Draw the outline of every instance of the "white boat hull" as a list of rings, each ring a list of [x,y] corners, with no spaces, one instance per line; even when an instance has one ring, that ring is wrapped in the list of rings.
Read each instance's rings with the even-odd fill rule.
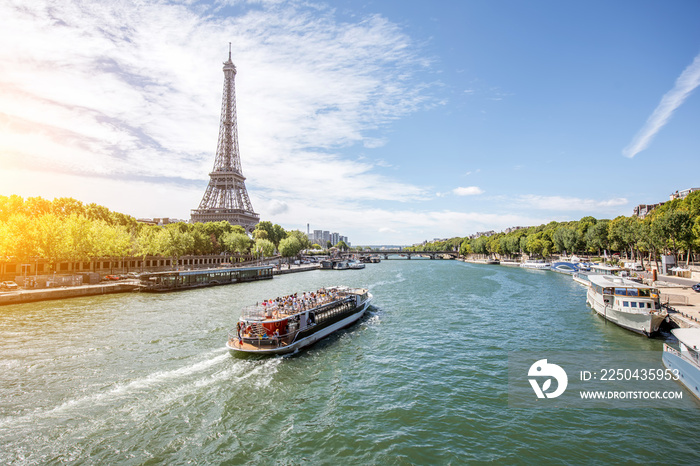
[[[671,348],[666,344],[664,344],[664,350],[662,356],[662,362],[667,369],[674,371],[678,371],[679,380],[696,398],[700,399],[700,369],[682,357],[680,352]]]
[[[573,280],[580,284],[581,285],[585,286],[586,288],[590,287],[591,283],[590,281],[584,278],[582,278],[576,274],[573,275]]]
[[[589,285],[589,290],[587,294],[587,304],[598,314],[607,320],[621,327],[634,332],[649,336],[657,332],[666,315],[664,314],[641,312],[627,312],[621,311],[613,306],[607,305],[601,300],[599,296],[594,294]]]
[[[525,262],[520,264],[520,267],[529,269],[538,270],[550,270],[551,266],[549,263],[535,263]]]
[[[289,345],[272,348],[258,348],[250,350],[234,346],[229,343],[226,344],[227,348],[232,351],[245,353],[264,354],[282,354],[294,352],[311,345],[331,334],[343,328],[351,325],[361,318],[369,306],[372,299],[370,294],[370,298],[365,301],[353,314],[345,318],[302,339],[295,341]]]

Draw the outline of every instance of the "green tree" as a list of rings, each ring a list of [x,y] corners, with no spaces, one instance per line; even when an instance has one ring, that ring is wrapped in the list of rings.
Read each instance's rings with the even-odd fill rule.
[[[275,248],[279,250],[279,244],[282,239],[286,237],[286,232],[280,225],[276,224],[273,225],[270,221],[262,221],[257,224],[253,233],[253,237],[257,238],[255,230],[261,230],[267,232],[267,238],[275,244]]]
[[[552,236],[552,241],[555,249],[559,252],[567,252],[571,254],[575,253],[581,241],[581,235],[577,229],[565,226],[559,226],[554,232]]]
[[[172,257],[173,261],[173,267],[177,266],[179,258],[187,253],[194,246],[194,239],[190,233],[182,231],[177,224],[169,224],[160,230],[157,240],[159,249],[162,255]]]
[[[692,236],[692,230],[693,224],[689,212],[685,210],[669,210],[654,218],[654,224],[658,223],[659,232],[665,237],[670,239],[672,252],[675,256],[678,251],[678,243],[688,241]]]
[[[255,240],[254,247],[255,251],[259,253],[264,257],[270,257],[274,255],[275,247],[273,243],[267,239],[262,238]]]
[[[596,252],[600,256],[603,250],[609,249],[608,225],[610,221],[608,220],[599,220],[596,224],[589,227],[584,238],[587,250],[590,252]]]
[[[309,249],[311,247],[311,243],[308,238],[308,235],[298,230],[292,230],[286,233],[287,237],[296,237],[299,242],[301,246],[301,250]]]
[[[267,231],[262,229],[258,229],[256,228],[252,233],[253,238],[257,240],[262,239],[268,240],[269,239],[269,235]],[[274,243],[273,246],[274,248]]]
[[[236,252],[240,254],[244,254],[249,251],[253,244],[253,240],[245,234],[241,234],[241,233],[237,231],[233,231],[229,233],[225,233],[221,239],[221,241],[227,251],[232,252]]]
[[[55,214],[51,213],[42,216],[37,219],[37,227],[35,231],[39,256],[46,258],[49,262],[50,270],[55,270],[56,263],[68,259],[71,251],[71,239],[67,224]]]
[[[282,256],[288,258],[296,256],[302,249],[302,246],[297,238],[293,236],[291,236],[281,240],[278,249]]]

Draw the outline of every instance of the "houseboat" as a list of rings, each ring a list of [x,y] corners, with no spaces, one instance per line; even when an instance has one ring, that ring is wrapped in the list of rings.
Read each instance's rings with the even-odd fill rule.
[[[520,264],[520,267],[524,268],[540,270],[550,270],[551,264],[542,260],[529,260]]]
[[[255,267],[221,268],[144,273],[139,276],[139,290],[147,292],[162,292],[177,291],[205,287],[260,280],[273,278],[273,266],[259,266]]]
[[[591,274],[602,275],[617,275],[624,270],[620,267],[604,264],[598,263],[592,263],[590,267]]]
[[[556,261],[558,262],[553,262],[551,266],[551,270],[560,273],[573,275],[575,273],[579,271],[579,267],[578,263],[574,262],[560,261]]]
[[[589,279],[589,274],[585,272],[575,272],[572,276],[573,280],[585,287],[590,287],[591,283]]]
[[[366,288],[351,288],[339,286],[264,301],[255,305],[244,308],[236,327],[229,332],[227,348],[234,353],[279,354],[292,352],[312,344],[338,330],[354,323],[361,317],[369,306],[373,297]]]
[[[678,350],[665,343],[663,347],[662,362],[667,369],[673,371],[678,380],[690,390],[694,396],[700,399],[700,329],[696,328],[678,328],[670,330],[678,341],[679,346]]]
[[[336,261],[338,262],[333,262],[332,266],[333,270],[349,270],[350,268],[348,261]]]
[[[588,278],[591,283],[587,292],[587,304],[605,319],[634,332],[650,336],[658,331],[660,325],[667,316],[667,312],[661,307],[658,290],[654,288],[620,277],[608,275],[589,275]]]
[[[358,260],[352,260],[348,261],[348,267],[351,269],[361,269],[365,268],[365,264]]]

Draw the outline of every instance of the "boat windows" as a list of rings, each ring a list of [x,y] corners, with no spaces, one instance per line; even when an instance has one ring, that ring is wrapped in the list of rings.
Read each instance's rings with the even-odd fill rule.
[[[627,295],[626,290],[626,288],[615,288],[614,290],[614,294],[617,295],[621,296],[625,296]]]
[[[603,288],[603,294],[607,294],[609,295],[613,294],[613,288]]]
[[[627,301],[623,301],[623,307],[629,307],[629,302]]]
[[[637,306],[637,302],[633,301],[631,303],[631,307],[636,308]]]
[[[639,292],[639,296],[644,297],[650,297],[651,293],[651,290],[649,289],[639,289],[638,292]]]
[[[627,295],[630,296],[638,296],[638,289],[634,288],[630,288],[628,289],[627,290]]]

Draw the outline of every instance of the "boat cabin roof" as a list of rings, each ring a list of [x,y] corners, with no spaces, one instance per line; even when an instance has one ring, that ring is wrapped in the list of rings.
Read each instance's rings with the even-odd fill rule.
[[[652,289],[652,287],[627,279],[621,277],[609,275],[588,275],[588,279],[594,284],[605,288],[612,287],[619,287],[643,289]]]
[[[223,273],[239,271],[265,270],[274,268],[272,266],[256,266],[252,267],[234,267],[201,269],[189,270],[162,271],[160,272],[146,272],[140,275],[144,277],[159,276],[177,276],[198,275],[214,273]]]
[[[696,350],[700,350],[700,328],[678,328],[676,329],[672,329],[671,331],[676,338],[685,345],[691,348]]]
[[[619,267],[615,266],[610,266],[610,265],[594,263],[590,265],[590,268],[596,270],[600,270],[612,272],[622,271],[623,269]]]

